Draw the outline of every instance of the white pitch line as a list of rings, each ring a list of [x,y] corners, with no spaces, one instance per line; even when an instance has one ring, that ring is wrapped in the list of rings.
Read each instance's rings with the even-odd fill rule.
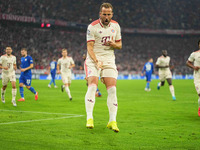
[[[62,115],[71,115],[69,116],[74,115],[76,116],[78,114],[71,114],[59,113],[55,113],[41,112],[27,111],[22,111],[10,110],[0,109],[0,111],[6,111],[17,112],[21,113],[19,112],[31,113],[35,113],[48,114]]]
[[[32,120],[21,121],[11,122],[0,123],[0,125],[11,124],[23,123],[32,122],[42,121],[53,120],[63,119],[68,118],[81,117],[84,115],[77,115],[75,116],[69,116],[65,117],[53,118],[44,119]]]

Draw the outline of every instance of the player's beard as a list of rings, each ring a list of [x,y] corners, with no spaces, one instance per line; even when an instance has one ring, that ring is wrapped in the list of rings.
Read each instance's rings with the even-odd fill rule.
[[[108,25],[110,22],[110,20],[109,19],[105,19],[103,23],[104,25]]]

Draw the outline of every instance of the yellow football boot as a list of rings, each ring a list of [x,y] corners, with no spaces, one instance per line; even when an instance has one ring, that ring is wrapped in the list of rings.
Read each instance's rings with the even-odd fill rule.
[[[95,128],[94,127],[93,119],[91,118],[87,120],[87,122],[86,127],[91,129]]]
[[[112,122],[108,122],[107,127],[107,128],[111,129],[116,132],[119,132],[119,128],[117,126],[117,122],[115,121],[110,121]]]

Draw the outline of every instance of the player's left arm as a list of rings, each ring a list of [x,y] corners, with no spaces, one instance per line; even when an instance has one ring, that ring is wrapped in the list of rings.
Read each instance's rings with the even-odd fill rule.
[[[119,41],[113,41],[113,36],[111,41],[108,41],[108,45],[113,48],[116,49],[121,49],[122,47],[122,41],[121,40]]]
[[[71,60],[69,68],[70,69],[76,66],[75,65],[75,64],[72,58],[71,59]]]
[[[154,73],[154,66],[152,62],[152,73]]]
[[[16,58],[15,56],[13,66],[14,70],[17,70],[16,59]]]
[[[26,68],[24,68],[22,69],[21,67],[21,72],[24,72],[28,70],[33,68],[34,67],[33,63],[31,64],[30,65],[30,66]]]

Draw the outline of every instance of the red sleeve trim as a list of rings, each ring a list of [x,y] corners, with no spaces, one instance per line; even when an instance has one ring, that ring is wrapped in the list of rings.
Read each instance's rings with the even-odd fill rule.
[[[119,23],[114,20],[111,20],[112,23],[117,23],[117,24]]]
[[[119,40],[115,40],[115,42],[118,42],[122,40],[120,38]]]
[[[86,42],[91,42],[91,41],[95,42],[95,40],[89,40]]]
[[[99,19],[96,20],[91,23],[92,27],[93,26],[99,23],[100,23]]]

